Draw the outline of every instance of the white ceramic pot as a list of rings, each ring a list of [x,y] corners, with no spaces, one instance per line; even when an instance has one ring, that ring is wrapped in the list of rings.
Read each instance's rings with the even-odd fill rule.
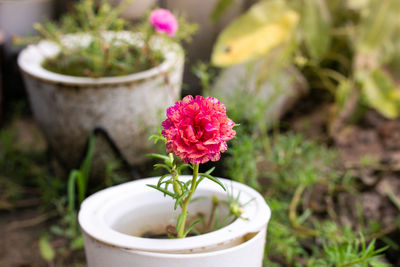
[[[152,188],[145,185],[150,184],[156,184],[159,178],[148,178],[112,187],[101,191],[89,197],[82,203],[79,215],[79,221],[84,237],[87,262],[89,267],[128,266],[153,267],[188,267],[262,267],[267,226],[270,216],[270,210],[262,196],[253,189],[245,185],[225,179],[220,179],[225,185],[229,192],[235,196],[240,193],[240,204],[248,203],[244,208],[242,216],[248,220],[239,219],[218,230],[204,234],[180,239],[156,239],[140,237],[144,233],[150,231],[156,231],[176,222],[179,210],[173,211],[174,201]],[[211,196],[216,196],[220,199],[226,199],[226,194],[217,184],[205,179],[199,186],[193,198],[203,196],[207,197],[192,202],[189,207],[189,215],[201,212],[207,216],[211,209]],[[188,179],[188,175],[181,178]]]
[[[23,36],[30,33],[33,33],[32,26],[35,22],[39,22],[51,18],[53,11],[53,0],[0,0],[0,30],[4,31],[5,37],[5,44],[6,52],[16,51],[16,47],[13,47],[11,39],[13,35],[18,35]]]
[[[29,46],[20,53],[18,63],[22,72],[34,116],[52,149],[64,167],[71,168],[76,167],[84,152],[87,140],[91,132],[96,128],[101,128],[106,130],[127,161],[132,165],[145,161],[145,154],[149,152],[151,142],[147,141],[149,132],[156,133],[156,126],[160,125],[166,109],[174,103],[180,97],[184,58],[183,51],[179,45],[166,42],[160,38],[153,43],[154,48],[159,49],[163,52],[165,61],[158,66],[145,71],[124,76],[98,78],[76,77],[53,73],[43,68],[41,64],[48,57],[53,56],[60,50],[56,44],[44,40],[38,44]],[[88,42],[88,36],[69,35],[64,40],[65,44],[74,45],[77,40],[81,46]],[[130,32],[117,33],[118,38],[139,42]],[[101,153],[101,149],[96,146],[96,151]],[[115,32],[109,34],[115,37]]]

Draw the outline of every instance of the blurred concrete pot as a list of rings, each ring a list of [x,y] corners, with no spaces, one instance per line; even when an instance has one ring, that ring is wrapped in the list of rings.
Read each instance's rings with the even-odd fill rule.
[[[250,114],[255,115],[259,113],[263,115],[264,122],[271,125],[278,120],[295,105],[296,101],[309,92],[309,87],[303,75],[292,65],[274,72],[267,77],[261,76],[263,65],[262,60],[235,65],[224,69],[216,79],[211,92],[208,93],[216,97],[229,108],[233,105],[238,105],[238,102],[251,98],[251,104],[247,106],[246,112]]]
[[[270,217],[270,210],[262,196],[253,189],[245,185],[225,179],[220,179],[234,196],[240,193],[240,204],[248,203],[244,208],[243,217],[248,220],[238,219],[221,229],[205,234],[179,239],[154,239],[141,237],[143,233],[165,229],[167,225],[175,223],[179,212],[173,210],[174,200],[163,197],[161,193],[145,185],[156,184],[159,178],[148,178],[112,187],[101,191],[87,198],[82,204],[79,214],[79,221],[84,237],[86,257],[89,267],[117,266],[122,267],[134,266],[159,267],[216,267],[261,267],[263,259],[267,225]],[[202,213],[209,216],[211,208],[211,196],[216,196],[220,199],[226,199],[226,194],[218,185],[206,179],[199,186],[194,197],[205,197],[191,203],[189,210],[190,214]]]
[[[138,73],[122,76],[98,78],[76,77],[58,74],[44,69],[41,65],[46,57],[54,56],[60,50],[56,44],[46,41],[28,47],[21,52],[18,59],[18,63],[22,71],[34,116],[54,152],[64,167],[69,168],[76,167],[84,153],[85,145],[90,134],[95,128],[101,128],[105,130],[128,162],[133,165],[143,162],[149,149],[148,133],[156,131],[156,126],[160,124],[166,108],[171,105],[180,97],[184,58],[182,50],[179,45],[165,42],[160,38],[153,43],[154,48],[159,49],[163,52],[165,61],[158,66]],[[72,43],[76,40],[89,43],[89,36],[79,35],[69,35],[64,38],[65,43]],[[116,36],[132,41],[137,40],[133,34],[126,32],[121,32]],[[96,154],[101,154],[101,149],[96,147]],[[115,32],[109,34],[115,37]]]
[[[14,35],[18,35],[23,36],[30,33],[33,33],[32,26],[35,22],[39,22],[43,20],[51,18],[53,11],[53,0],[0,0],[0,28],[5,34],[5,48],[7,53],[18,50],[14,46],[13,48],[11,37]]]

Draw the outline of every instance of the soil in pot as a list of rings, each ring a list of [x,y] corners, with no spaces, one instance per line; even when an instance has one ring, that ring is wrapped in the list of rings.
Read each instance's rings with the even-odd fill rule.
[[[42,63],[42,67],[52,72],[70,76],[85,77],[103,77],[122,76],[143,71],[159,65],[164,61],[161,51],[148,49],[147,47],[141,47],[123,42],[122,44],[116,45],[101,38],[95,38],[85,47],[81,47],[74,49],[61,50],[55,57],[48,58]]]

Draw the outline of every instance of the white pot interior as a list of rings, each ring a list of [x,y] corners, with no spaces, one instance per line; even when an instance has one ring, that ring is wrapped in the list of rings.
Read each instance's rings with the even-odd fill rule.
[[[140,237],[144,232],[158,230],[163,231],[168,224],[174,224],[180,210],[174,211],[174,201],[168,197],[164,197],[162,193],[145,185],[148,184],[156,184],[159,178],[148,178],[109,188],[92,195],[83,202],[79,215],[79,220],[82,230],[97,241],[130,250],[169,253],[188,253],[213,251],[235,246],[247,240],[249,234],[264,231],[270,216],[270,211],[262,196],[252,189],[242,184],[224,179],[220,179],[234,197],[240,192],[240,204],[248,203],[245,207],[242,216],[248,220],[237,219],[232,223],[218,230],[204,234],[180,239],[153,239]],[[210,200],[212,195],[216,195],[219,199],[226,199],[226,194],[220,186],[208,180],[204,180],[199,186],[194,197],[204,196],[207,198],[192,202],[189,211],[193,214],[200,212],[209,214],[211,204]],[[183,175],[183,179],[189,179]],[[224,212],[228,212],[227,208]]]
[[[146,233],[161,234],[165,233],[167,225],[171,225],[175,226],[177,218],[181,210],[180,206],[175,210],[172,204],[173,204],[169,197],[161,199],[158,197],[163,194],[156,191],[150,197],[156,201],[149,203],[142,201],[146,198],[136,197],[126,201],[130,203],[134,202],[142,205],[129,206],[123,210],[119,210],[118,206],[110,207],[106,214],[110,214],[109,217],[105,218],[110,227],[114,230],[120,233],[138,237],[142,237]],[[188,221],[189,223],[198,217],[199,214],[204,215],[204,222],[208,223],[212,207],[211,195],[215,195],[219,200],[226,200],[226,194],[223,192],[203,191],[198,192],[198,196],[204,196],[189,204],[189,212]],[[220,204],[218,210],[219,223],[229,213],[229,209],[227,205]],[[197,228],[200,232],[204,228],[202,223],[199,223]]]

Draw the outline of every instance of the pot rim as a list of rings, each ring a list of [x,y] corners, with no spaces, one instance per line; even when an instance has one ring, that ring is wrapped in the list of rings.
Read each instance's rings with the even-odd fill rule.
[[[219,178],[226,187],[231,189],[235,197],[239,191],[241,195],[240,200],[244,204],[250,199],[255,199],[245,206],[243,215],[247,220],[239,219],[220,229],[212,232],[196,236],[188,237],[181,239],[155,239],[138,237],[125,234],[113,229],[105,220],[107,210],[119,203],[126,203],[127,196],[131,197],[136,194],[139,195],[144,195],[148,192],[154,192],[155,190],[147,186],[147,184],[156,184],[160,177],[153,177],[138,180],[107,188],[92,195],[85,199],[81,206],[78,217],[81,228],[85,233],[101,243],[123,249],[156,252],[171,253],[183,251],[200,251],[206,247],[218,247],[219,245],[244,236],[248,233],[252,233],[262,231],[266,226],[270,218],[270,210],[263,197],[255,190],[246,185],[230,180]],[[199,185],[198,189],[215,192],[223,190],[217,185],[209,180],[204,180]],[[182,180],[189,179],[191,176],[181,175]],[[168,198],[168,201],[174,201]]]
[[[211,251],[196,253],[185,253],[187,254],[179,253],[166,253],[147,251],[135,251],[134,253],[139,255],[153,257],[168,259],[173,259],[179,257],[180,259],[185,258],[193,259],[200,258],[204,258],[235,252],[239,252],[245,246],[249,246],[249,243],[259,242],[260,239],[264,238],[267,229],[263,229],[250,239],[242,243],[232,247],[226,248],[219,250]]]
[[[72,76],[52,72],[42,67],[42,63],[45,59],[56,55],[59,50],[59,46],[53,42],[47,40],[43,40],[35,44],[29,45],[21,51],[18,57],[18,65],[21,71],[38,79],[53,83],[60,83],[70,85],[94,85],[113,84],[128,83],[136,81],[143,80],[168,72],[172,68],[183,55],[183,51],[179,44],[168,42],[164,37],[159,36],[153,38],[152,46],[157,49],[161,50],[165,59],[162,63],[155,67],[139,72],[121,76],[117,76],[93,78],[88,77]],[[113,36],[140,44],[140,34],[126,31],[119,32],[106,32],[105,35]],[[76,34],[69,34],[65,35],[63,41],[70,42],[80,41],[85,42],[91,37],[86,33],[80,33]]]

